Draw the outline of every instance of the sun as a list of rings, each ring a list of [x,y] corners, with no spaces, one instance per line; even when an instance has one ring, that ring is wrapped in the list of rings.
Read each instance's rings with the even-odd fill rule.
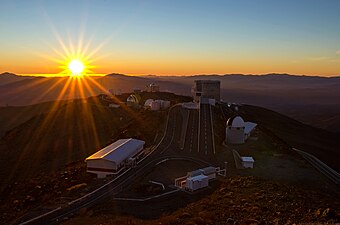
[[[82,71],[83,72],[85,68],[83,61],[82,63],[79,59],[74,59],[68,63],[68,69],[71,71],[72,75],[81,75]]]
[[[38,54],[41,56],[57,63],[60,70],[56,75],[61,76],[68,76],[81,78],[91,76],[97,75],[94,70],[99,67],[93,64],[96,63],[107,55],[98,54],[104,46],[106,42],[102,42],[98,44],[93,48],[90,41],[85,42],[83,38],[83,32],[79,33],[78,41],[74,41],[73,39],[69,38],[67,43],[56,31],[55,36],[59,46],[55,47],[51,45],[49,46],[52,50],[54,54]]]

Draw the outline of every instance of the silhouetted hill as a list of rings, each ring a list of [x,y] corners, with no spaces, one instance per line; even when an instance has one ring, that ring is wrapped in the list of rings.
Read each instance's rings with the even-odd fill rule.
[[[38,192],[42,190],[52,192],[46,199],[57,196],[60,191],[69,188],[71,183],[76,185],[85,178],[87,183],[92,179],[90,175],[85,175],[85,165],[81,160],[118,138],[135,137],[146,140],[147,145],[152,143],[157,133],[162,130],[162,125],[166,120],[166,112],[153,112],[128,108],[123,106],[117,110],[107,107],[109,103],[99,96],[71,101],[59,101],[24,107],[8,107],[9,112],[15,113],[15,109],[28,112],[33,116],[7,132],[0,141],[0,186],[7,187],[6,191],[13,189],[17,192],[11,193],[10,206],[2,206],[5,210],[13,211],[13,204],[17,208],[26,204],[23,208],[28,210],[30,205],[38,204],[46,198],[35,198],[31,196],[39,196]],[[233,209],[228,211],[235,221],[244,221],[244,215],[250,215],[258,220],[256,216],[263,205],[267,211],[262,214],[267,220],[274,221],[277,215],[271,215],[279,210],[287,212],[279,218],[305,219],[303,221],[320,221],[325,218],[315,214],[319,206],[322,210],[321,214],[329,207],[336,207],[337,201],[330,203],[331,196],[316,194],[324,200],[320,206],[314,201],[317,197],[309,198],[310,196],[302,198],[307,191],[298,191],[293,187],[254,178],[231,177],[222,185],[220,190],[196,203],[192,203],[190,207],[179,209],[171,215],[160,218],[158,222],[175,221],[177,217],[185,213],[191,212],[195,215],[203,210],[202,205],[209,205],[209,211],[214,210],[219,219],[228,219],[229,215],[222,214],[231,207],[224,206],[226,201],[233,199],[240,209]],[[337,160],[340,156],[340,145],[335,134],[303,124],[279,113],[258,106],[243,105],[238,112],[247,120],[257,122],[260,129],[265,129],[267,134],[272,133],[290,145],[311,153],[315,155],[335,169],[340,170]],[[157,98],[168,99],[173,103],[187,101],[191,99],[184,96],[178,96],[172,93],[145,93],[141,93],[142,101],[149,98]],[[118,96],[117,102],[126,99],[129,93]],[[290,217],[291,213],[298,211],[303,214]],[[304,206],[304,202],[311,202],[311,207]],[[68,163],[70,168],[60,172]],[[24,189],[28,183],[32,191]],[[226,192],[237,192],[237,195],[231,194],[226,195]],[[96,214],[96,219],[101,220],[101,214]],[[74,223],[87,224],[81,221],[70,221]],[[263,199],[261,207],[255,204]],[[209,217],[199,214],[206,221]],[[26,199],[16,204],[17,199]],[[21,214],[16,211],[10,215]],[[38,113],[39,109],[43,109],[43,113]],[[174,208],[179,207],[175,203]],[[331,220],[338,217],[330,217]],[[283,200],[289,198],[288,202]],[[276,206],[275,210],[270,208]],[[290,205],[293,201],[295,205]],[[242,210],[242,215],[238,213]]]
[[[200,79],[216,79],[221,81],[221,97],[224,101],[242,103],[261,106],[283,113],[306,123],[336,132],[340,132],[340,123],[338,120],[340,105],[340,77],[297,76],[284,74],[248,75],[233,74],[221,75],[173,76],[157,76],[153,75],[143,76],[129,76],[121,74],[110,74],[103,77],[87,77],[83,79],[71,79],[67,77],[59,77],[55,78],[47,77],[37,77],[29,79],[25,79],[2,84],[0,79],[0,106],[15,106],[36,104],[42,102],[93,96],[111,90],[115,93],[131,92],[135,87],[145,91],[147,85],[151,83],[157,83],[162,91],[172,92],[177,94],[191,96],[191,88],[195,80]]]
[[[248,121],[253,121],[257,123],[271,132],[277,137],[281,139],[290,146],[305,151],[314,155],[327,164],[338,171],[340,171],[340,167],[338,159],[340,158],[340,143],[338,140],[338,135],[328,131],[310,126],[273,111],[260,107],[247,105],[243,105],[240,109],[239,113]]]
[[[58,101],[23,107],[6,107],[0,110],[0,115],[7,115],[8,120],[12,114],[14,119],[4,127],[0,123],[0,129],[8,131],[0,138],[0,189],[3,184],[13,181],[31,177],[42,171],[46,173],[57,170],[68,163],[83,159],[107,145],[118,138],[135,137],[145,140],[147,145],[154,141],[155,137],[165,122],[165,112],[156,112],[132,109],[123,104],[117,109],[109,108],[110,100],[103,100],[101,96],[71,101]],[[166,99],[170,101],[174,104],[178,101],[190,101],[190,98],[180,96],[170,93],[158,92],[160,93],[140,93],[142,102],[149,98],[162,99]],[[117,102],[124,101],[129,94],[120,95]]]
[[[124,107],[113,110],[107,107],[108,102],[95,97],[84,100],[53,102],[24,107],[9,107],[0,109],[0,114],[7,115],[4,120],[9,119],[12,114],[14,119],[8,123],[6,127],[0,126],[0,128],[8,130],[0,142],[0,160],[2,181],[6,178],[13,178],[28,177],[40,171],[50,171],[69,163],[84,158],[122,135],[142,135],[145,140],[153,140],[156,131],[164,120],[160,120],[155,114],[137,112],[129,108]],[[336,134],[304,124],[276,112],[258,106],[243,105],[239,112],[246,120],[253,121],[264,127],[292,146],[313,154],[335,169],[340,170],[337,160],[340,156],[340,146]],[[171,93],[145,93],[141,95],[144,100],[148,98],[160,98],[167,99],[173,102],[191,100]],[[119,97],[124,101],[128,94],[124,94]],[[134,123],[129,132],[130,123]],[[137,126],[139,131],[135,134]]]
[[[25,122],[35,116],[46,112],[52,110],[52,108],[56,105],[55,102],[44,102],[46,103],[42,103],[29,106],[21,106],[11,107],[12,106],[5,107],[0,107],[0,139],[5,133],[5,132]],[[63,102],[59,102],[60,104],[61,105],[66,104],[67,100]]]
[[[0,86],[3,85],[4,85],[14,82],[26,79],[32,79],[32,77],[24,76],[19,76],[15,74],[7,72],[0,74]]]

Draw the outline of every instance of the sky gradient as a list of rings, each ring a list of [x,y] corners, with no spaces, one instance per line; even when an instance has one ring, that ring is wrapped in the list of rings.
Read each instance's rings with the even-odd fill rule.
[[[54,74],[60,72],[60,63],[56,62],[64,59],[57,52],[65,54],[60,41],[62,41],[70,52],[70,42],[76,47],[81,39],[83,48],[88,44],[87,55],[92,52],[90,59],[93,73],[103,74],[112,73],[172,75],[215,74],[240,73],[249,74],[282,73],[329,76],[340,76],[340,0],[244,0],[202,1],[198,0],[174,1],[163,1],[159,0],[141,1],[88,0],[84,1],[0,0],[0,73],[5,71],[21,74]]]

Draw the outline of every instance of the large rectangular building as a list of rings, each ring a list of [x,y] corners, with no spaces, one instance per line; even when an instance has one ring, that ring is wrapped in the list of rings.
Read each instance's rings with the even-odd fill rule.
[[[97,174],[98,178],[103,178],[110,174],[114,174],[118,173],[121,169],[125,168],[136,162],[136,158],[143,149],[145,142],[140,140],[130,138],[128,139],[121,139],[113,143],[90,156],[84,161],[87,163],[87,172]]]
[[[215,99],[216,101],[220,101],[220,81],[218,80],[195,80],[194,86],[192,89],[193,98],[195,102],[199,102],[201,98],[210,99]]]

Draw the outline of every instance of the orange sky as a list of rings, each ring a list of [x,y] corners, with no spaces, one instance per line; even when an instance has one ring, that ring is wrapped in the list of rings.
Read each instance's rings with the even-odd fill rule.
[[[105,59],[92,64],[95,67],[92,69],[94,74],[101,74],[118,73],[134,75],[146,75],[150,74],[159,75],[185,75],[208,74],[229,74],[233,73],[250,74],[284,73],[293,74],[332,76],[340,75],[340,62],[333,62],[329,60],[311,60],[291,61],[288,59],[277,60],[249,59],[234,59],[226,57],[225,59],[196,57],[197,58],[163,58],[151,57],[147,58],[131,57],[119,57],[121,58]],[[15,63],[9,58],[1,63],[6,65],[1,68],[2,72],[8,71],[18,74],[57,74],[61,72],[59,63],[44,59],[32,58],[25,59],[16,59]]]
[[[185,75],[208,74],[229,74],[233,73],[250,74],[284,73],[304,75],[340,76],[340,31],[339,27],[340,15],[340,4],[338,0],[322,1],[312,1],[306,0],[268,1],[264,4],[259,4],[255,1],[238,1],[228,0],[215,2],[190,0],[184,1],[99,1],[41,1],[27,0],[23,1],[1,0],[0,29],[0,72],[10,72],[18,74],[57,74],[61,72],[61,66],[81,53],[89,57],[88,62],[94,67],[91,71],[95,74],[118,73],[136,75]]]

